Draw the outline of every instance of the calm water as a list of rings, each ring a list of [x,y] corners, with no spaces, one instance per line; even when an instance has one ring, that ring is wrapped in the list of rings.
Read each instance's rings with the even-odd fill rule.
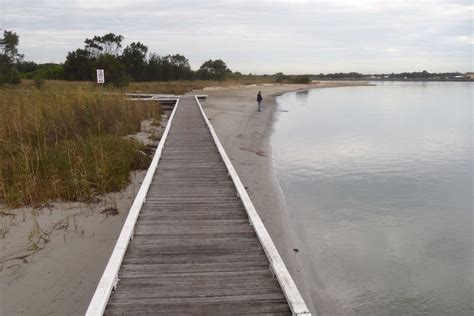
[[[473,149],[472,136],[473,114],[473,83],[380,83],[375,86],[322,89],[283,95],[278,99],[280,110],[272,139],[273,152],[277,175],[285,195],[291,224],[300,242],[298,252],[309,271],[307,282],[318,310],[323,314],[394,315],[474,315],[473,236]]]

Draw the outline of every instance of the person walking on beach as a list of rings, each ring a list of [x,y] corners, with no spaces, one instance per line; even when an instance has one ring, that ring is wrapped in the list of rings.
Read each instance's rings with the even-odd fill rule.
[[[259,91],[257,95],[258,111],[260,112],[262,111],[262,107],[261,107],[263,99],[262,94],[261,96],[261,91]]]

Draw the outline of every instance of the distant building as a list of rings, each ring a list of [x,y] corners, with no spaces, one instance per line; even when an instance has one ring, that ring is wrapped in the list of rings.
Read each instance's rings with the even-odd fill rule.
[[[465,73],[464,76],[465,78],[469,79],[474,80],[474,72],[467,72],[469,73]]]

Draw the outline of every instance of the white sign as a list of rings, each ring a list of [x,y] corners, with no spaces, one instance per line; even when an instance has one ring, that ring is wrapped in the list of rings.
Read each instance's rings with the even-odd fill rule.
[[[103,84],[105,81],[104,69],[97,69],[97,83],[99,84]]]

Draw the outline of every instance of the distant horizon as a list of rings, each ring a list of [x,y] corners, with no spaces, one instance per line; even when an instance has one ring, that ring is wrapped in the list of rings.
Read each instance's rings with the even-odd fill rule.
[[[246,73],[241,71],[237,69],[232,69],[232,67],[229,67],[232,72],[239,72],[243,75],[269,76],[272,76],[276,74],[281,72],[286,75],[315,75],[324,74],[324,75],[340,73],[358,73],[362,75],[382,75],[395,74],[410,73],[421,72],[426,71],[431,74],[440,73],[459,73],[463,74],[470,73],[474,73],[474,70],[460,71],[440,71],[442,72],[435,71],[431,71],[428,69],[401,71],[384,72],[376,73],[368,73],[357,71],[339,71],[317,72],[312,72],[314,73],[308,72],[304,73],[304,72],[300,73],[290,72],[286,73],[281,71],[277,71],[273,73]],[[38,62],[33,60],[29,60],[25,55],[24,61],[29,62],[34,62],[38,64],[63,64],[65,60],[58,62],[52,62],[54,61],[46,62]],[[190,60],[191,67],[194,71],[199,69],[200,65],[193,67]],[[229,65],[224,59],[223,61],[229,66]],[[167,53],[162,55],[168,55]]]
[[[474,7],[471,0],[430,0],[410,1],[398,0],[390,2],[379,0],[335,0],[330,2],[321,0],[271,0],[201,1],[181,0],[172,2],[145,0],[128,0],[106,2],[95,0],[72,0],[67,2],[22,0],[15,2],[0,0],[0,28],[16,32],[20,37],[19,52],[25,55],[25,59],[39,63],[63,63],[67,53],[83,46],[84,39],[111,32],[125,36],[124,47],[132,42],[141,42],[148,46],[149,51],[162,55],[180,53],[188,58],[193,69],[197,69],[207,59],[223,59],[233,71],[257,74],[273,74],[279,72],[296,74],[319,73],[356,72],[370,74],[380,74],[419,71],[426,70],[430,72],[474,72],[474,61],[472,52],[474,41],[472,30]]]
[[[251,74],[254,75],[273,75],[277,73],[282,72],[288,75],[317,75],[321,73],[325,74],[336,73],[349,73],[353,72],[358,73],[365,75],[381,75],[395,73],[405,73],[419,72],[426,71],[430,73],[469,73],[474,72],[474,67],[474,63],[472,64],[473,68],[469,70],[457,70],[437,71],[433,71],[429,69],[423,69],[409,70],[397,71],[375,72],[365,72],[354,70],[350,70],[317,72],[285,72],[277,70],[272,73],[256,73],[248,72],[248,73],[241,71],[238,69],[234,69],[230,66],[228,61],[222,58],[215,57],[217,58],[211,58],[203,59],[201,63],[191,62],[193,61],[189,60],[192,69],[197,70],[206,60],[213,59],[222,59],[229,67],[233,72],[239,72],[245,75]],[[75,50],[78,48],[83,48],[83,46],[79,46],[68,51],[64,57],[62,61],[49,61],[43,62],[35,60],[30,59],[29,60],[25,53],[24,61],[29,61],[34,62],[38,64],[46,64],[50,63],[55,64],[61,64],[65,62],[67,53]],[[174,53],[172,52],[164,53],[158,55],[162,56],[178,54],[189,57],[185,54],[178,52]],[[123,49],[129,44],[135,41],[124,41]],[[16,33],[20,36],[19,53],[24,54],[21,50],[21,34]],[[148,53],[154,53],[156,52],[150,51]],[[93,34],[96,35],[103,35],[102,33],[100,34]],[[9,31],[16,31],[7,29]],[[142,43],[146,45],[143,41]],[[105,32],[104,34],[109,33]]]

